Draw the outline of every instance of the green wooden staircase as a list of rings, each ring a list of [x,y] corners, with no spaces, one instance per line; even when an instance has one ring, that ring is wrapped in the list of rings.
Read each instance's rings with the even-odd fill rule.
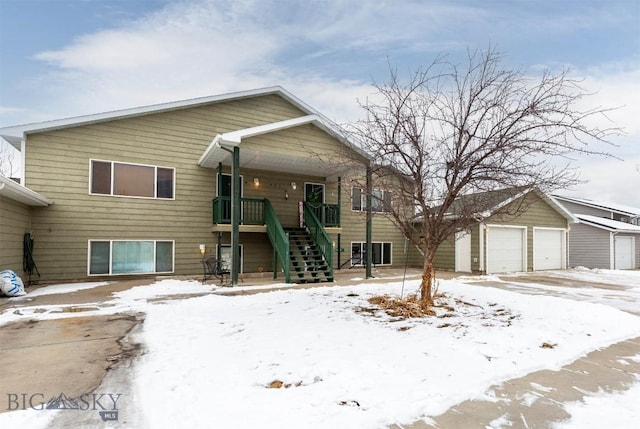
[[[310,233],[306,228],[284,228],[285,231],[289,238],[289,252],[291,281],[295,283],[307,283],[330,282],[334,281],[332,268],[327,262],[321,250]]]

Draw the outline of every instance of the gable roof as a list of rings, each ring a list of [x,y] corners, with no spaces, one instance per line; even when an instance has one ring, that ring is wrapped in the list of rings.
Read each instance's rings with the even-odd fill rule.
[[[450,218],[458,218],[462,212],[468,212],[467,207],[473,207],[474,211],[471,218],[481,221],[488,218],[506,206],[532,192],[533,192],[544,201],[552,208],[571,223],[577,223],[578,221],[566,208],[556,201],[554,197],[543,192],[536,188],[530,188],[521,187],[517,188],[507,188],[463,195],[457,198],[452,205],[449,212],[444,215]],[[415,220],[419,222],[423,220],[423,216],[419,215]],[[438,210],[437,206],[432,210]]]
[[[634,225],[627,223],[605,218],[589,215],[576,214],[575,216],[579,219],[580,223],[592,226],[598,228],[606,230],[611,232],[634,233],[640,234],[640,226]]]
[[[556,195],[553,196],[560,201],[564,201],[588,207],[609,211],[627,216],[634,217],[640,217],[640,208],[637,208],[620,204],[605,203],[588,199],[578,198]]]
[[[279,95],[306,114],[316,116],[317,122],[337,137],[344,143],[350,144],[337,125],[288,91],[281,86],[273,86],[262,88],[184,100],[100,113],[62,119],[0,128],[0,136],[19,150],[22,142],[29,133],[43,132],[109,121],[117,119],[128,118],[193,107],[267,95]]]
[[[198,165],[209,168],[213,168],[230,157],[229,151],[221,146],[236,147],[240,145],[243,139],[275,132],[308,124],[312,124],[344,144],[364,158],[369,158],[361,149],[354,145],[331,123],[326,122],[318,113],[247,128],[241,129],[216,135],[199,159]],[[318,171],[317,175],[332,169],[319,159],[306,159],[304,165],[295,166],[300,163],[286,154],[279,153],[272,157],[266,154],[261,154],[262,162],[268,163],[271,169],[278,170],[278,166],[287,165],[287,168],[281,171],[295,171],[299,174],[308,173],[312,170]],[[255,154],[249,153],[248,158],[259,157]]]
[[[53,204],[53,201],[52,201],[38,193],[20,184],[9,178],[0,175],[0,195],[5,196],[10,199],[14,200],[29,206],[39,206],[44,207]]]
[[[556,201],[554,197],[543,192],[536,188],[507,188],[465,195],[458,198],[452,206],[452,210],[448,215],[454,216],[465,207],[473,206],[478,217],[481,218],[488,218],[506,206],[532,192],[533,192],[566,219],[573,223],[577,222],[574,216]]]

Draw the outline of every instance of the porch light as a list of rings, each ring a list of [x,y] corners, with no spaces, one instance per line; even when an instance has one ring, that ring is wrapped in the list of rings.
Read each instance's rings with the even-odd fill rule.
[[[257,188],[260,184],[260,179],[256,177],[256,178],[253,179],[254,184]]]
[[[206,245],[204,244],[200,244],[199,247],[200,254],[204,257],[206,250]]]
[[[290,184],[292,189],[295,190],[297,189],[297,185],[296,182],[291,182],[291,184]]]

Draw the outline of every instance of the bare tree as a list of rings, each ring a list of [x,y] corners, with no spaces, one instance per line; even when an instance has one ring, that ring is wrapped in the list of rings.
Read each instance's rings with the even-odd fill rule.
[[[593,149],[593,143],[610,143],[607,139],[621,131],[616,128],[599,128],[590,124],[593,116],[606,115],[608,109],[581,110],[577,107],[588,95],[566,70],[556,74],[545,72],[535,80],[521,72],[502,68],[502,55],[489,50],[468,53],[468,64],[462,69],[439,56],[428,68],[419,70],[405,85],[393,70],[388,83],[376,84],[378,101],[361,102],[367,117],[354,125],[353,132],[374,161],[375,174],[391,189],[394,203],[388,207],[388,215],[424,257],[420,299],[423,310],[433,305],[434,257],[439,246],[458,231],[466,229],[486,216],[481,208],[491,202],[497,189],[517,195],[528,189],[537,188],[546,193],[578,183],[577,173],[570,166],[570,156],[577,153],[607,155]],[[511,206],[512,214],[523,209],[522,205]],[[398,174],[407,180],[397,180]]]
[[[16,172],[15,164],[16,162],[15,150],[6,143],[0,140],[0,175],[8,177],[12,177]]]

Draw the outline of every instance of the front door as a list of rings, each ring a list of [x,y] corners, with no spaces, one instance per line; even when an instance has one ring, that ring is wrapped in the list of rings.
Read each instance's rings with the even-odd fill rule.
[[[222,244],[219,249],[220,253],[218,257],[221,262],[221,269],[231,272],[231,261],[232,257],[231,252],[232,249],[230,244]],[[240,252],[240,260],[239,273],[243,273],[243,245],[239,245]]]
[[[221,193],[219,196],[223,197],[227,197],[230,199],[224,202],[223,201],[222,212],[222,219],[231,219],[231,200],[230,200],[232,193],[231,187],[232,181],[232,174],[221,174],[221,184],[219,188]],[[240,176],[240,196],[243,197],[243,185],[242,176]]]
[[[310,183],[306,182],[305,185],[305,201],[312,204],[317,203],[321,204],[324,203],[325,188],[325,184],[314,183]]]
[[[322,204],[325,202],[325,185],[318,183],[311,183],[307,182],[305,185],[305,192],[304,194],[305,202],[309,203],[315,214],[322,224],[324,224],[325,220],[324,212]]]

